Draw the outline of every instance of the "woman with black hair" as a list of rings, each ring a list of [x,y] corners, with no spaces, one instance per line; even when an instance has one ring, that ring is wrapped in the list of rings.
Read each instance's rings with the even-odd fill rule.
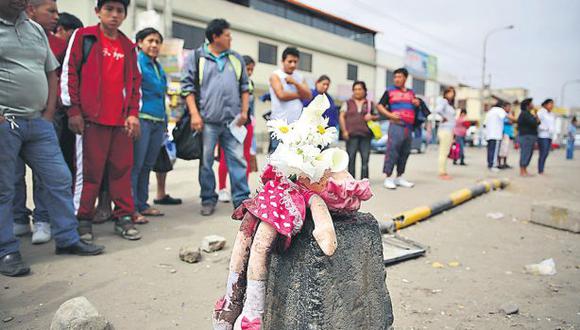
[[[521,112],[518,118],[518,128],[520,148],[520,176],[525,177],[532,176],[527,172],[527,168],[531,160],[534,146],[537,140],[538,133],[539,119],[530,111],[533,109],[532,98],[528,98],[521,102]]]
[[[136,39],[139,47],[138,62],[142,77],[142,85],[141,106],[139,117],[141,128],[141,136],[134,144],[134,163],[132,173],[132,187],[135,210],[132,221],[137,224],[148,223],[147,216],[163,216],[162,212],[148,205],[149,177],[160,151],[166,130],[167,124],[165,105],[165,96],[167,88],[167,79],[162,67],[157,60],[163,40],[162,34],[153,28],[147,28],[137,32]]]
[[[370,155],[370,150],[372,134],[367,124],[368,121],[377,120],[379,117],[376,111],[375,104],[371,101],[367,99],[367,88],[365,82],[361,81],[354,81],[352,88],[353,94],[351,98],[342,104],[340,111],[339,120],[343,139],[346,141],[346,147],[349,158],[348,172],[355,178],[356,162],[356,154],[360,152],[361,158],[361,179],[369,178],[369,170],[368,166]]]

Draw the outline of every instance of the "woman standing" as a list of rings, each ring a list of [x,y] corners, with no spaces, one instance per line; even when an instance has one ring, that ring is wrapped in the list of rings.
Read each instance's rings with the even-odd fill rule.
[[[339,115],[335,104],[332,97],[328,93],[331,82],[330,78],[326,75],[322,74],[318,79],[315,84],[315,88],[311,90],[312,94],[312,99],[303,103],[305,107],[318,95],[322,94],[326,94],[330,103],[330,107],[323,113],[323,117],[327,118],[329,119],[328,126],[331,127],[336,127],[338,130],[339,120]]]
[[[361,158],[361,179],[368,178],[369,174],[368,164],[370,155],[370,150],[372,134],[367,124],[367,121],[376,120],[380,117],[376,113],[375,104],[371,101],[367,99],[367,88],[365,82],[361,81],[355,81],[352,88],[353,94],[351,98],[342,104],[340,111],[339,120],[343,138],[346,142],[346,147],[349,158],[348,172],[355,178],[356,162],[356,154],[360,152]]]
[[[465,109],[461,109],[460,115],[456,120],[455,128],[454,129],[455,141],[459,146],[459,158],[460,162],[459,165],[465,166],[467,165],[464,160],[465,158],[465,139],[467,131],[467,125],[469,125],[469,121],[466,120],[467,112]],[[454,160],[453,163],[455,165],[457,164],[457,160]]]
[[[521,102],[521,112],[518,118],[518,128],[520,148],[520,176],[525,177],[532,176],[527,172],[527,168],[531,160],[534,146],[537,140],[538,133],[539,119],[530,111],[533,109],[532,98],[527,98]]]
[[[454,87],[447,87],[443,93],[443,97],[438,99],[434,112],[440,115],[442,119],[438,129],[439,149],[438,164],[439,178],[443,180],[449,180],[453,178],[447,174],[447,160],[453,140],[453,132],[456,125],[456,111],[453,106],[456,93]]]
[[[161,33],[152,28],[146,28],[137,33],[136,38],[140,51],[138,55],[138,62],[142,77],[142,105],[139,116],[141,128],[141,136],[134,144],[134,164],[132,172],[132,188],[135,207],[135,212],[133,216],[133,223],[144,224],[148,222],[145,216],[163,216],[160,211],[148,205],[149,177],[158,156],[166,129],[165,95],[167,88],[166,76],[157,59],[163,40]]]
[[[556,127],[556,120],[554,115],[552,112],[554,105],[554,101],[551,99],[546,99],[542,104],[542,108],[539,110],[537,115],[540,121],[540,124],[538,128],[538,139],[539,153],[538,172],[541,176],[544,172],[545,164],[546,161],[552,146],[552,138],[555,133]]]

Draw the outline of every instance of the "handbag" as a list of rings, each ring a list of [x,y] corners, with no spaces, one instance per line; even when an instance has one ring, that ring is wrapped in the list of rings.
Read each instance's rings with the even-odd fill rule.
[[[191,119],[189,114],[185,114],[178,122],[173,130],[173,141],[175,145],[177,158],[185,160],[190,160],[201,159],[203,155],[203,141],[201,132],[192,131],[191,126]]]
[[[381,139],[383,135],[382,130],[380,124],[376,121],[371,120],[366,122],[368,127],[372,134],[374,139],[377,140]],[[367,113],[370,114],[371,112],[371,101],[367,101],[367,105],[368,105],[367,109]]]
[[[167,150],[165,146],[161,146],[161,149],[158,156],[155,164],[153,167],[153,171],[159,173],[165,173],[169,172],[174,168]]]
[[[455,161],[456,160],[458,160],[460,155],[460,147],[459,143],[455,142],[451,145],[450,151],[447,157]]]

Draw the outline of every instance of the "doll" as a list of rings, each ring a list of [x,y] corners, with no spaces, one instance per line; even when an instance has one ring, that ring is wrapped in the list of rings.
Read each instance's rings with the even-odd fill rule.
[[[325,95],[319,95],[304,111],[299,120],[294,124],[289,125],[282,121],[268,121],[268,127],[282,141],[271,157],[261,175],[262,186],[256,196],[243,202],[234,212],[232,218],[242,222],[234,244],[225,296],[216,302],[213,318],[214,329],[235,329],[252,330],[261,329],[262,317],[264,310],[265,292],[268,275],[268,261],[278,236],[283,236],[285,249],[289,247],[293,236],[300,232],[306,216],[306,208],[310,209],[315,226],[313,236],[325,255],[332,256],[337,248],[336,236],[330,212],[354,212],[359,209],[361,201],[368,200],[372,195],[368,180],[356,181],[346,170],[348,163],[348,157],[345,152],[337,148],[321,149],[332,141],[336,135],[336,129],[327,127],[327,119],[322,118],[322,114],[328,107],[328,101]]]

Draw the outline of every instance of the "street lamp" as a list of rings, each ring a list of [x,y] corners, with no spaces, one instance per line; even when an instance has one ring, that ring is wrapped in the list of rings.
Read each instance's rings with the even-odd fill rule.
[[[492,30],[487,33],[484,39],[483,50],[482,73],[481,77],[482,81],[481,83],[480,98],[481,108],[480,112],[480,116],[483,115],[484,109],[484,92],[486,87],[485,84],[486,57],[487,42],[489,37],[493,34],[504,30],[509,30],[514,29],[514,25],[511,25],[507,26],[496,28]]]
[[[567,81],[562,85],[561,92],[560,103],[563,108],[566,105],[564,104],[565,90],[566,86],[573,83],[580,83],[580,79],[575,79]]]

